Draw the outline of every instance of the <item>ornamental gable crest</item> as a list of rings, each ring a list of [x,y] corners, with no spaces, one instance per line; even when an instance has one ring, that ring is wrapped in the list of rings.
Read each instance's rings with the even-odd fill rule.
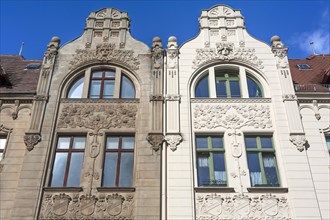
[[[133,50],[120,50],[115,48],[115,44],[108,43],[104,43],[96,46],[96,49],[80,49],[76,50],[76,53],[70,63],[70,69],[73,69],[81,65],[87,64],[92,62],[97,61],[105,63],[109,63],[113,62],[122,64],[123,65],[127,66],[132,69],[135,70],[139,69],[139,65],[140,63],[137,57],[134,56],[134,54]]]

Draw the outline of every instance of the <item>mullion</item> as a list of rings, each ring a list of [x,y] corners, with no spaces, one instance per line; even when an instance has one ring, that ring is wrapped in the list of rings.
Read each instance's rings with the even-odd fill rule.
[[[115,184],[117,188],[119,185],[120,168],[121,155],[122,149],[122,138],[120,135],[119,140],[118,147],[117,162],[116,177]]]
[[[70,139],[69,149],[66,151],[68,154],[66,166],[65,174],[63,182],[63,186],[66,186],[67,184],[68,175],[69,169],[71,158],[72,149],[73,143],[73,136],[71,136]]]

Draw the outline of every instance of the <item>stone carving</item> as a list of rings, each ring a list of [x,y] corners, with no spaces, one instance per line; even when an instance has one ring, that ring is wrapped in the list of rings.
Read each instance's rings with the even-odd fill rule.
[[[163,134],[149,133],[147,137],[147,141],[152,145],[152,149],[155,151],[158,151],[161,147],[162,144],[164,140],[164,136]]]
[[[234,139],[231,144],[232,146],[232,156],[236,158],[239,158],[242,154],[242,150],[241,145],[237,140],[237,136],[242,136],[242,133],[237,131],[236,129],[232,132],[228,132],[228,136],[233,136],[233,140]]]
[[[173,36],[170,36],[168,40],[167,48],[166,53],[167,51],[167,65],[168,69],[176,69],[178,64],[178,57],[179,53],[178,49],[177,38]],[[173,75],[172,76],[173,78]]]
[[[229,219],[242,220],[240,219],[259,220],[263,219],[276,220],[290,220],[289,206],[287,200],[284,196],[282,197],[278,197],[270,194],[264,195],[249,196],[241,194],[231,196],[223,197],[220,194],[215,193],[211,194],[197,194],[196,205],[196,220],[206,220],[213,219],[211,220]]]
[[[162,67],[163,59],[163,50],[161,40],[159,37],[155,37],[153,40],[152,54],[153,66],[154,69],[160,69]]]
[[[172,151],[175,151],[182,140],[182,136],[179,134],[174,134],[172,135],[166,135],[164,139],[167,143]]]
[[[98,196],[93,195],[89,195],[69,194],[62,193],[60,194],[48,194],[44,195],[40,214],[39,219],[100,219],[112,219],[125,220],[132,219],[133,203],[133,195],[129,194],[124,195],[120,195],[116,193],[107,195],[103,194],[99,194]]]
[[[97,49],[80,49],[76,50],[76,53],[73,59],[71,60],[70,65],[71,65],[70,69],[73,69],[81,65],[91,63],[89,62],[97,61],[105,63],[113,62],[117,62],[134,70],[138,70],[140,62],[137,57],[134,57],[134,53],[133,50],[121,50],[115,49],[115,44],[103,43],[105,44],[100,44],[95,48]]]
[[[302,152],[306,147],[307,143],[307,141],[305,137],[305,135],[290,135],[290,141],[296,146],[298,151]]]
[[[281,42],[280,37],[276,36],[274,36],[271,38],[272,46],[272,52],[273,52],[275,57],[276,57],[278,67],[282,68],[286,68],[288,67],[288,63],[286,58],[288,53],[288,48],[286,48],[284,44]]]
[[[270,114],[270,109],[268,105],[232,105],[203,105],[201,104],[194,107],[194,129],[200,129],[204,128],[211,129],[219,127],[222,127],[226,129],[239,129],[243,127],[250,126],[263,129],[272,127],[272,124]]]
[[[26,134],[24,137],[24,142],[26,146],[28,151],[29,151],[33,150],[35,145],[40,141],[41,141],[41,137],[40,134]]]
[[[297,101],[298,100],[296,95],[294,94],[286,94],[282,96],[283,100],[283,102],[286,101]]]
[[[150,95],[150,99],[148,100],[153,101],[163,101],[164,99],[163,95],[159,94],[161,95]]]
[[[78,127],[90,129],[97,131],[101,129],[107,129],[113,127],[119,128],[123,127],[130,128],[135,128],[135,119],[137,111],[137,106],[132,104],[123,104],[101,105],[72,104],[68,104],[63,107],[59,117],[58,128],[74,128]]]
[[[225,61],[234,60],[244,62],[249,64],[260,69],[264,68],[263,67],[262,63],[255,54],[255,49],[253,48],[238,47],[236,48],[233,43],[229,43],[223,42],[221,43],[217,43],[216,48],[210,48],[196,49],[196,56],[194,61],[193,62],[194,65],[193,68],[197,68],[203,66],[203,65],[213,61]]]

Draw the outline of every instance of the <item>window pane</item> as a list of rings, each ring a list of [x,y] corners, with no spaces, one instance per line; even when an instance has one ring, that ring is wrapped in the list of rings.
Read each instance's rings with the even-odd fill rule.
[[[230,85],[231,97],[241,97],[240,92],[240,88],[239,81],[235,81],[237,80],[233,81],[229,81]]]
[[[225,81],[221,80],[216,80],[216,87],[217,97],[227,97],[226,85]]]
[[[67,183],[67,187],[75,187],[80,186],[80,179],[82,168],[83,159],[84,153],[80,152],[82,153],[72,153],[70,162],[70,166],[68,176]]]
[[[206,186],[210,185],[210,179],[209,168],[209,164],[208,157],[207,157],[203,155],[198,155],[197,158],[197,164],[198,182],[198,186]]]
[[[109,149],[118,149],[119,137],[108,137],[107,140],[106,148]]]
[[[195,93],[195,97],[200,97],[202,98],[209,97],[208,79],[208,75],[206,76],[199,81],[196,86]]]
[[[115,77],[115,72],[113,71],[106,71],[105,73],[105,77]]]
[[[223,144],[222,139],[221,137],[211,137],[212,147],[213,148],[223,148]]]
[[[84,77],[81,78],[74,83],[71,87],[68,94],[68,98],[82,98],[83,89],[84,83]]]
[[[248,77],[247,79],[248,89],[249,97],[263,97],[263,95],[261,90],[258,84],[252,79]]]
[[[134,149],[134,137],[122,137],[122,149]]]
[[[57,150],[58,149],[69,149],[70,143],[70,137],[60,137],[58,140]]]
[[[202,148],[206,148],[207,150],[208,146],[208,140],[207,136],[203,136],[205,137],[196,137],[196,144],[198,149]]]
[[[274,186],[279,186],[278,178],[277,176],[276,165],[275,156],[272,154],[263,154],[263,164],[266,178],[267,182],[267,185]]]
[[[246,148],[257,148],[256,137],[245,137],[245,144]]]
[[[103,173],[103,181],[102,186],[107,187],[115,187],[116,172],[117,162],[117,153],[109,152],[107,152],[105,156],[104,168]]]
[[[135,91],[133,83],[128,78],[124,76],[122,76],[121,83],[121,93],[120,97],[123,98],[134,98],[135,96]]]
[[[226,185],[226,180],[227,182],[225,167],[224,158],[224,154],[222,153],[215,153],[213,154],[214,172],[214,184],[219,185]]]
[[[101,82],[100,80],[92,80],[91,85],[89,98],[100,98],[100,94]]]
[[[330,151],[330,137],[326,137],[326,142],[328,150]]]
[[[133,165],[134,155],[133,153],[132,153],[122,153],[121,156],[120,167],[119,186],[120,187],[128,187],[132,186]]]
[[[87,138],[83,137],[74,137],[73,145],[73,149],[84,149],[85,147],[85,139]]]
[[[251,186],[261,185],[262,183],[262,176],[261,171],[258,154],[248,153],[247,155],[249,171],[250,173]]]
[[[98,72],[94,72],[92,75],[92,78],[101,78],[102,76],[102,71]]]
[[[60,152],[56,153],[54,165],[53,167],[52,178],[51,186],[54,187],[62,187],[64,183],[65,170],[66,166],[67,158],[67,153],[58,153]]]
[[[272,138],[270,137],[260,137],[261,144],[262,148],[273,148],[272,143]]]
[[[6,138],[1,137],[0,140],[0,149],[4,150],[6,143]]]
[[[114,94],[114,80],[105,80],[104,83],[103,98],[113,98]]]

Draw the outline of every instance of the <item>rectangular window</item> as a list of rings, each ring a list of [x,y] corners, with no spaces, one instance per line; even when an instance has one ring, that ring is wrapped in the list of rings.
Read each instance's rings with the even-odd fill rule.
[[[3,159],[6,145],[7,139],[5,136],[0,136],[0,161]]]
[[[230,70],[220,69],[216,71],[216,77],[215,75],[216,81],[216,87],[217,97],[224,98],[237,98],[241,97],[240,85],[239,81],[238,72],[234,70]]]
[[[251,185],[253,187],[275,187],[279,186],[278,172],[276,162],[275,151],[273,145],[272,136],[245,136],[245,144],[247,153],[247,157],[249,170]]]
[[[105,154],[102,185],[104,187],[131,187],[133,178],[134,151],[134,147],[135,143],[134,136],[109,136],[106,141],[106,145]]]
[[[196,157],[197,166],[198,186],[227,186],[227,177],[226,173],[225,164],[224,154],[225,152],[223,144],[223,138],[220,136],[207,136],[198,135],[196,138],[196,151],[197,159]]]
[[[84,156],[86,137],[78,136],[67,136],[65,137],[59,137],[58,139],[53,168],[52,170],[51,187],[76,187],[80,186],[80,179],[82,168]]]
[[[114,71],[99,71],[97,72],[93,72],[92,75],[90,87],[89,98],[113,98],[114,96],[115,73]]]

